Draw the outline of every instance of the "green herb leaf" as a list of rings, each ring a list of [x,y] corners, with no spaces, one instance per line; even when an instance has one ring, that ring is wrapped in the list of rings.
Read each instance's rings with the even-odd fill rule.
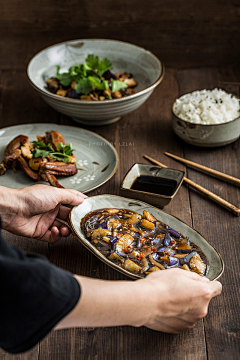
[[[75,80],[76,84],[75,89],[78,94],[89,94],[92,90],[93,86],[100,90],[108,90],[109,86],[108,85],[108,81],[106,80],[101,81],[101,77],[106,70],[112,69],[112,65],[110,61],[106,58],[100,61],[99,57],[92,54],[89,54],[86,59],[86,63],[72,66],[69,68],[68,72],[60,73],[60,66],[57,66],[56,76],[62,86],[67,87]],[[110,94],[108,98],[111,98]],[[95,80],[98,79],[99,81]]]
[[[98,242],[97,242],[96,246],[100,247],[104,247],[104,245],[102,243]]]
[[[72,78],[70,74],[68,73],[70,72],[66,73],[61,73],[60,75],[59,70],[60,72],[60,66],[58,65],[56,66],[57,70],[56,76],[57,78],[60,82],[60,84],[66,87],[67,87],[71,84],[72,80]]]
[[[99,78],[91,76],[88,77],[88,78],[92,85],[92,87],[95,87],[96,89],[103,90],[108,90],[109,87],[108,82],[107,80],[100,80]]]
[[[50,151],[54,151],[54,150],[50,144],[46,145],[46,144],[40,141],[33,141],[33,144],[34,148],[38,147],[42,148],[47,149]]]
[[[112,65],[110,61],[106,58],[105,58],[100,62],[99,63],[97,69],[99,73],[99,74],[101,77],[103,73],[107,70],[108,70],[112,69]]]
[[[124,81],[114,80],[111,81],[111,86],[112,92],[118,91],[122,89],[127,88],[128,86]]]
[[[75,89],[78,94],[82,93],[86,93],[86,94],[91,92],[92,88],[92,85],[88,78],[83,78],[85,79],[82,79],[76,84]]]
[[[86,62],[89,67],[95,69],[97,69],[99,61],[99,57],[92,54],[89,54],[87,58],[86,57]]]
[[[60,142],[61,143],[57,143],[59,144],[57,145],[60,151],[62,151],[63,154],[70,155],[74,152],[72,151],[76,151],[72,148],[72,144],[71,143],[64,145]]]
[[[69,158],[60,153],[50,153],[49,155],[53,158],[61,162],[65,162],[67,163],[69,159]]]
[[[33,156],[34,158],[41,157],[46,158],[49,154],[51,152],[44,150],[43,150],[36,148],[33,152]]]
[[[60,151],[55,151],[50,144],[46,145],[46,144],[40,141],[33,141],[33,143],[34,149],[32,153],[34,158],[38,157],[42,157],[44,158],[48,156],[50,156],[55,159],[62,162],[66,162],[67,163],[70,159],[75,162],[80,166],[80,164],[71,156],[74,150],[71,143],[64,145],[60,141],[57,145]]]

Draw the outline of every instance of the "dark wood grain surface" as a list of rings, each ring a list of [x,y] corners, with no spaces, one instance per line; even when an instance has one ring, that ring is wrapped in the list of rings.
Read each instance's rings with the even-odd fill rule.
[[[93,359],[97,360],[114,359],[142,360],[147,359],[238,359],[240,351],[240,306],[239,301],[240,295],[239,286],[240,282],[239,247],[240,219],[183,184],[176,197],[164,210],[169,213],[178,217],[196,229],[215,246],[222,256],[225,264],[225,271],[220,280],[223,285],[222,295],[211,302],[208,315],[203,321],[199,321],[194,328],[179,335],[164,334],[144,328],[121,327],[117,328],[82,328],[53,331],[33,349],[22,355],[10,355],[0,350],[0,358],[5,360],[16,359],[22,360],[35,359],[45,360],[50,359]],[[87,128],[96,132],[115,144],[120,157],[120,166],[114,177],[104,185],[89,194],[89,196],[106,193],[120,195],[120,183],[128,169],[136,162],[146,162],[142,156],[146,154],[173,168],[184,170],[189,178],[240,207],[240,189],[192,169],[187,169],[181,164],[165,156],[164,150],[240,178],[239,158],[240,154],[240,140],[224,147],[216,148],[198,148],[182,142],[171,130],[171,106],[175,98],[194,89],[220,87],[239,95],[240,73],[238,67],[230,66],[215,68],[181,69],[167,68],[164,80],[144,105],[133,113],[126,116],[116,123],[108,126]],[[24,71],[7,69],[1,71],[0,84],[0,128],[12,125],[37,122],[76,125],[71,119],[52,110],[29,85]],[[39,253],[47,257],[53,263],[74,273],[104,279],[122,280],[126,277],[108,267],[88,251],[72,236],[53,245],[15,236],[5,231],[5,239],[27,252]]]
[[[84,38],[99,38],[116,39],[133,43],[146,48],[155,53],[167,66],[184,68],[196,66],[217,66],[232,63],[238,64],[240,51],[239,45],[240,31],[239,23],[240,19],[240,4],[238,0],[190,0],[154,0],[150,2],[141,0],[122,0],[118,2],[110,0],[94,1],[83,0],[79,1],[75,0],[62,1],[50,0],[36,0],[32,1],[26,0],[0,0],[0,12],[1,16],[0,27],[0,68],[25,69],[28,62],[33,55],[46,47],[66,40]]]

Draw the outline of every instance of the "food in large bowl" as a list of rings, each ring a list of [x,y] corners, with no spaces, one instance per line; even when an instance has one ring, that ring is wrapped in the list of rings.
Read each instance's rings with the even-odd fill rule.
[[[156,86],[162,81],[164,74],[164,66],[160,60],[150,52],[141,47],[120,41],[97,39],[84,39],[65,42],[46,48],[32,58],[28,66],[27,73],[31,84],[40,94],[48,104],[58,111],[73,118],[77,122],[89,125],[101,125],[113,123],[118,120],[123,116],[133,111],[143,104],[151,94]],[[56,69],[62,69],[58,72],[62,74],[68,72],[69,68],[85,63],[90,54],[101,59],[107,58],[111,64],[112,74],[134,74],[134,78],[136,85],[133,92],[129,95],[116,98],[113,97],[109,98],[105,97],[104,101],[90,101],[86,98],[76,99],[58,95],[50,92],[45,82],[56,75]],[[100,81],[107,80],[100,78]],[[84,95],[80,92],[80,96]]]
[[[172,110],[172,126],[175,133],[183,140],[191,144],[204,147],[210,147],[226,145],[238,139],[240,135],[240,102],[239,98],[220,89],[216,89],[212,90],[206,90],[196,91],[182,96],[174,102]]]

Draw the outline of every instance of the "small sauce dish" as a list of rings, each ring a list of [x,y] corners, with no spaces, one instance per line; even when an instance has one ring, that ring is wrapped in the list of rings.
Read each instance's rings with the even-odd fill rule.
[[[145,164],[135,163],[128,172],[122,182],[120,187],[123,192],[125,196],[132,198],[141,200],[157,207],[162,208],[168,204],[173,199],[180,187],[182,183],[184,176],[184,172],[177,170],[169,168],[163,168],[159,166]]]

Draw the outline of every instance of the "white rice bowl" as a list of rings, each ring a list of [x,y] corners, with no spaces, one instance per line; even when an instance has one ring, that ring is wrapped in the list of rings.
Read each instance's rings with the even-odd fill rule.
[[[184,95],[175,101],[173,111],[179,118],[191,123],[197,124],[208,125],[221,124],[229,122],[239,117],[240,115],[240,100],[232,94],[229,94],[223,90],[215,88],[214,90],[207,90],[195,91],[191,93]]]

